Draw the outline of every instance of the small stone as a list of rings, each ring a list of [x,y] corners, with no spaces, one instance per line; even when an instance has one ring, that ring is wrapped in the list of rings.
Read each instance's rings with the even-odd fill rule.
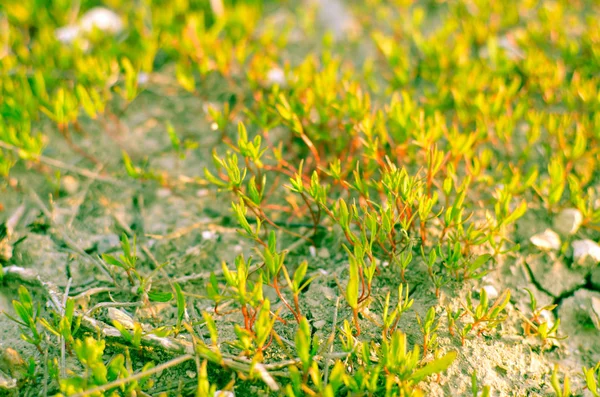
[[[61,177],[61,184],[64,191],[71,195],[76,193],[79,189],[79,182],[75,177],[68,175]]]
[[[590,267],[600,263],[600,245],[593,241],[588,239],[582,240],[577,240],[572,243],[573,251],[573,255],[574,261],[578,264],[582,266]]]
[[[143,85],[147,83],[149,80],[149,74],[144,72],[141,72],[138,74],[137,81],[139,85]]]
[[[313,323],[313,326],[317,329],[321,329],[326,325],[326,321],[324,320],[318,320]]]
[[[316,247],[313,246],[309,246],[309,252],[312,257],[316,257],[317,253]]]
[[[107,33],[116,34],[121,32],[124,26],[120,16],[113,11],[109,9],[101,7],[95,7],[86,12],[81,18],[79,22],[79,25],[84,32],[90,32],[95,28]]]
[[[569,208],[563,210],[558,214],[554,220],[554,228],[560,233],[564,235],[571,235],[576,233],[583,222],[583,218],[582,213],[578,210],[573,208]]]
[[[544,232],[533,235],[530,239],[531,243],[537,247],[546,250],[559,250],[561,243],[560,238],[558,234],[550,229],[546,229]]]
[[[12,258],[13,254],[13,249],[12,245],[8,242],[8,239],[3,239],[5,240],[0,240],[0,262],[7,262]]]
[[[156,194],[157,198],[166,198],[170,196],[171,196],[172,193],[170,189],[166,188],[160,188],[156,190]]]
[[[192,379],[196,377],[196,372],[189,370],[187,372],[186,370],[186,375],[190,378]]]
[[[235,397],[235,395],[233,392],[229,391],[224,391],[218,390],[214,392],[214,397]]]
[[[216,233],[212,231],[208,230],[201,232],[201,234],[203,239],[206,240],[211,240],[215,238],[216,238]]]
[[[9,390],[16,389],[17,387],[17,380],[13,378],[11,378],[7,376],[1,371],[0,372],[0,390]]]
[[[126,313],[118,309],[110,307],[112,308],[108,308],[108,318],[112,321],[117,321],[124,327],[128,329],[134,329],[134,322],[133,318]]]
[[[58,41],[64,44],[69,44],[73,42],[80,34],[80,30],[79,26],[73,25],[69,25],[62,27],[55,30],[55,36]]]
[[[26,363],[21,356],[17,351],[9,347],[5,348],[0,347],[0,370],[4,371],[12,376],[15,376],[25,371],[26,367]]]
[[[321,259],[322,258],[326,259],[330,257],[330,254],[328,249],[324,247],[320,249],[319,248],[318,255]]]
[[[271,69],[270,69],[267,74],[267,82],[270,86],[277,85],[283,87],[285,86],[287,82],[284,71],[280,68],[279,67],[275,67]]]
[[[210,192],[210,190],[206,189],[200,189],[196,192],[196,196],[200,198],[209,196]]]
[[[489,300],[495,300],[499,295],[499,294],[496,288],[492,285],[485,285],[483,288],[486,292]]]

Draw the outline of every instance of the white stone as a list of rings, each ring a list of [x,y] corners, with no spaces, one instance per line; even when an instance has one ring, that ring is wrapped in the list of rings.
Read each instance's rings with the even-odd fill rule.
[[[583,221],[583,217],[582,213],[578,210],[573,208],[563,209],[555,218],[554,221],[554,229],[560,233],[566,235],[571,235],[576,233],[581,225]]]
[[[287,82],[286,77],[284,72],[281,68],[277,67],[274,67],[267,72],[267,83],[272,86],[273,85],[285,86]]]
[[[203,231],[201,235],[204,240],[210,240],[216,238],[216,233],[212,231],[208,230],[204,231]]]
[[[95,28],[107,33],[115,35],[123,31],[124,25],[120,16],[113,11],[109,9],[101,7],[94,7],[84,14],[76,24],[66,25],[55,30],[55,36],[57,40],[64,44],[71,44],[84,33],[89,33]],[[81,42],[83,50],[89,49],[89,42],[85,40]]]
[[[80,30],[79,26],[75,25],[69,25],[62,27],[55,30],[55,36],[57,40],[64,44],[69,44],[73,42],[80,34]]]
[[[559,235],[551,229],[546,229],[544,232],[536,234],[530,237],[530,242],[537,247],[546,250],[557,250],[560,248],[561,242]]]
[[[495,300],[499,295],[499,294],[496,288],[492,285],[485,285],[483,288],[486,292],[489,300]]]
[[[309,246],[309,252],[312,257],[316,257],[317,253],[316,247],[313,246]]]
[[[145,72],[140,72],[138,75],[137,80],[138,84],[142,85],[146,84],[149,80],[149,74]]]
[[[170,189],[166,188],[160,188],[156,190],[156,194],[157,198],[166,198],[170,196],[171,196],[172,193]]]
[[[61,178],[61,184],[64,190],[69,194],[75,194],[79,189],[79,181],[74,177],[70,175],[66,175]]]
[[[235,395],[233,392],[229,391],[224,391],[218,390],[214,393],[214,397],[235,397]]]
[[[210,192],[208,189],[201,189],[196,192],[196,196],[200,198],[209,196]]]
[[[573,251],[573,257],[576,263],[583,266],[587,265],[592,266],[600,263],[600,245],[593,241],[588,239],[582,240],[577,240],[572,243]]]
[[[84,32],[90,32],[95,28],[107,33],[116,34],[120,33],[123,29],[124,26],[121,17],[113,11],[109,9],[101,7],[95,7],[86,12],[81,18],[79,22],[79,25]]]

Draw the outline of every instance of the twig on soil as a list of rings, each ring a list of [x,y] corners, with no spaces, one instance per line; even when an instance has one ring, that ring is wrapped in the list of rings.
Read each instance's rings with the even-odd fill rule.
[[[76,301],[86,297],[91,297],[91,296],[99,293],[110,292],[118,291],[118,289],[114,287],[96,287],[82,292],[76,295],[70,297],[75,300],[77,300]]]
[[[248,374],[255,371],[265,383],[274,391],[280,390],[273,377],[274,375],[287,377],[287,373],[269,371],[300,363],[299,360],[290,360],[280,363],[262,364],[258,363],[242,362],[238,359],[221,355],[220,365],[230,369]],[[64,298],[64,294],[51,282],[42,281],[39,275],[32,269],[28,269],[16,266],[8,266],[3,269],[4,280],[18,283],[22,283],[41,288],[52,302],[61,302]],[[160,337],[153,334],[142,335],[142,345],[161,349],[172,354],[183,354],[190,359],[195,354],[204,359],[214,360],[214,352],[204,354],[196,349],[194,343],[181,338]],[[122,340],[122,335],[118,329],[76,310],[75,315],[81,317],[81,328],[100,334],[107,338]],[[140,373],[137,378],[129,380],[139,379],[140,376],[148,376]],[[80,394],[84,396],[88,394]]]
[[[35,160],[52,167],[62,169],[91,179],[124,187],[129,185],[128,184],[113,178],[101,175],[96,172],[74,166],[52,158],[41,155],[35,156]],[[24,151],[18,147],[0,140],[0,147],[4,149],[12,151],[18,154],[22,153]]]
[[[102,302],[93,306],[93,307],[86,311],[84,315],[89,316],[91,316],[95,311],[100,309],[103,308],[114,307],[112,308],[119,307],[138,307],[143,306],[143,302]]]

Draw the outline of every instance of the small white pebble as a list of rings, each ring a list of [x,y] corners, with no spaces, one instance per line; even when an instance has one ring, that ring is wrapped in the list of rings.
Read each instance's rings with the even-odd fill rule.
[[[79,189],[79,181],[75,178],[72,176],[68,175],[61,177],[61,183],[64,190],[69,194],[75,194]]]
[[[546,229],[544,232],[536,234],[530,237],[530,242],[537,247],[543,250],[557,250],[560,248],[561,242],[559,235],[555,232],[550,229]]]
[[[216,233],[212,231],[208,230],[201,232],[201,234],[203,239],[206,240],[210,240],[216,238]]]
[[[284,71],[280,68],[279,67],[275,67],[271,69],[270,69],[267,74],[267,81],[269,85],[275,85],[284,86],[287,82]]]
[[[55,30],[55,36],[58,41],[64,44],[69,44],[73,42],[80,34],[80,30],[79,26],[73,25],[68,25],[62,27]]]
[[[326,276],[328,275],[328,272],[327,271],[323,269],[319,269],[318,271],[321,275]]]
[[[585,264],[594,265],[600,263],[600,247],[597,243],[593,241],[588,239],[582,240],[577,240],[572,243],[573,251],[573,256],[576,262],[581,265],[587,265]]]
[[[210,191],[207,189],[200,189],[196,192],[196,196],[200,198],[209,196]]]
[[[488,298],[488,299],[492,300],[496,299],[499,295],[499,294],[496,288],[492,285],[487,285],[482,288],[486,291]]]
[[[312,257],[316,257],[317,253],[316,247],[312,246],[309,246],[309,250],[310,254]]]
[[[583,216],[581,212],[577,209],[573,208],[568,208],[563,210],[555,217],[554,222],[554,229],[560,233],[566,235],[571,235],[576,233],[581,225],[583,221]]]
[[[123,23],[120,16],[113,11],[109,9],[101,7],[95,7],[86,12],[81,18],[79,22],[81,29],[85,32],[89,32],[96,28],[104,32],[114,34],[120,33],[123,29]]]
[[[166,188],[160,188],[156,190],[156,194],[157,198],[166,198],[170,196],[171,196],[172,193],[170,189]]]
[[[142,85],[146,84],[149,80],[149,74],[144,72],[140,72],[138,75],[137,79],[137,83],[141,85]]]
[[[224,391],[218,390],[214,393],[214,397],[235,397],[235,395],[233,392],[229,391]]]

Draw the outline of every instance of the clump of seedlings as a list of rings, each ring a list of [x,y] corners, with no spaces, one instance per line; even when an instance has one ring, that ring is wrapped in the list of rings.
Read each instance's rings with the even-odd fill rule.
[[[452,393],[453,384],[470,384],[472,396],[493,394],[473,370],[460,368],[479,345],[492,349],[502,336],[539,338],[542,347],[534,352],[548,369],[564,352],[558,344],[560,320],[548,316],[558,305],[539,306],[531,290],[527,313],[512,310],[510,282],[500,270],[539,254],[526,244],[532,225],[543,230],[565,209],[577,210],[582,219],[561,238],[564,245],[545,254],[582,280],[554,300],[558,303],[577,296],[577,289],[598,290],[594,266],[571,267],[570,245],[575,239],[600,240],[599,174],[600,144],[597,5],[591,1],[537,1],[514,5],[486,0],[367,2],[342,2],[347,23],[322,26],[330,5],[246,0],[108,2],[109,10],[92,1],[43,3],[6,0],[0,16],[0,217],[17,202],[31,206],[18,227],[0,224],[0,287],[14,299],[4,314],[26,345],[8,372],[0,359],[0,388],[54,396],[165,395],[424,396],[432,389]],[[597,346],[576,357],[588,392],[600,396]],[[549,385],[524,385],[524,368],[517,368],[497,385],[525,396]],[[566,373],[561,384],[556,366],[549,382],[558,397],[576,394]],[[504,291],[494,298],[483,287],[475,299],[471,291],[492,276]],[[449,382],[449,376],[466,376],[466,382]],[[525,282],[539,284],[534,274]]]

